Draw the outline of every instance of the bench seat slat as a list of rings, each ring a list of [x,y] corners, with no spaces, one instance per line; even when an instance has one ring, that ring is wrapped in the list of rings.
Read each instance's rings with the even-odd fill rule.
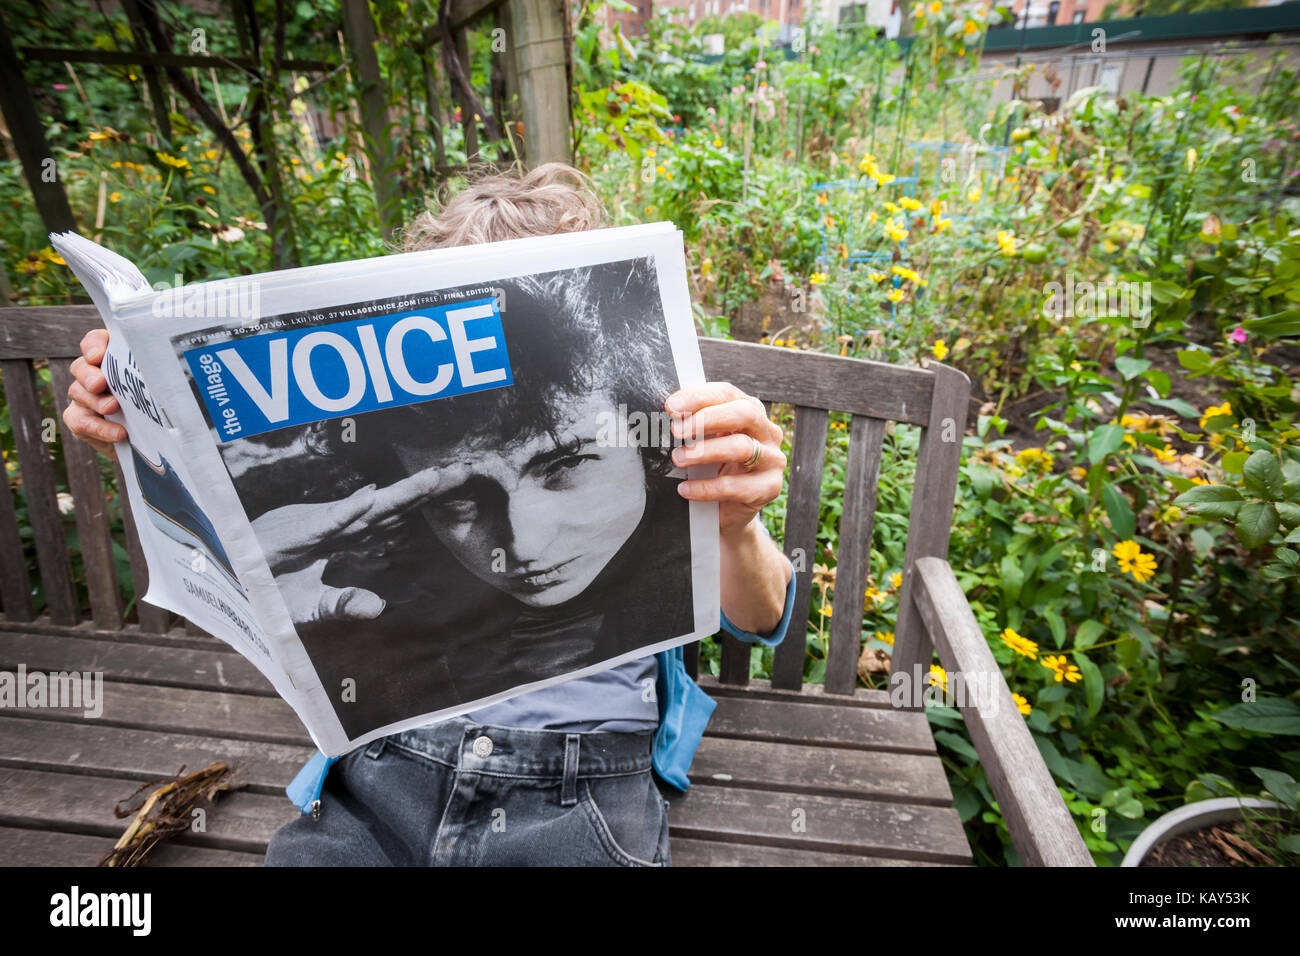
[[[112,727],[90,720],[63,722],[2,717],[0,721],[0,768],[0,777],[7,779],[11,771],[24,769],[57,770],[142,780],[174,775],[183,763],[192,772],[219,760],[235,767],[239,778],[259,791],[287,801],[281,792],[315,752],[314,747],[244,741],[236,739]]]
[[[706,733],[710,735],[801,744],[812,744],[907,753],[934,754],[936,748],[924,713],[851,707],[837,708],[818,705],[720,696]]]
[[[78,867],[93,866],[114,847],[115,838],[57,831],[0,827],[0,857],[7,866],[28,867]],[[264,854],[213,849],[169,842],[165,842],[152,849],[142,866],[187,867],[255,867],[263,864]]]
[[[114,802],[128,800],[139,785],[139,780],[26,770],[6,770],[0,793],[0,825],[23,827],[38,825],[51,829],[117,838],[124,831],[130,819],[114,817]],[[222,795],[207,813],[206,832],[185,834],[183,841],[197,845],[251,853],[263,853],[267,842],[278,827],[295,818],[300,813],[287,799],[238,791]]]
[[[970,849],[957,812],[946,808],[714,786],[697,783],[670,804],[670,826],[682,836],[782,847],[805,848],[821,851],[961,863],[971,860]]]
[[[690,773],[693,783],[848,797],[856,799],[879,799],[949,807],[953,800],[942,763],[937,756],[873,752],[705,736],[697,750]]]
[[[852,866],[856,867],[895,866],[943,866],[952,864],[872,856],[863,856],[748,844],[715,842],[674,836],[671,840],[671,862],[674,867],[760,866],[833,867]]]
[[[222,689],[227,691],[275,696],[275,691],[263,675],[242,656],[223,652],[114,642],[87,638],[63,637],[0,631],[0,668],[11,670],[22,662],[31,670],[54,671],[103,671],[104,678],[169,686]]]

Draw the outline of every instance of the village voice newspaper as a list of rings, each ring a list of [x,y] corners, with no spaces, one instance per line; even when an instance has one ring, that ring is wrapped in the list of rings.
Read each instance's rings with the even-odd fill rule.
[[[717,505],[682,499],[664,401],[673,390],[705,381],[695,335],[681,235],[669,222],[389,256],[155,289],[130,261],[72,232],[50,237],[100,310],[111,339],[102,366],[129,437],[115,448],[149,572],[148,602],[178,613],[227,643],[257,666],[301,719],[319,749],[334,757],[372,740],[656,653],[716,632],[720,616]],[[710,477],[717,466],[690,468],[689,477]]]

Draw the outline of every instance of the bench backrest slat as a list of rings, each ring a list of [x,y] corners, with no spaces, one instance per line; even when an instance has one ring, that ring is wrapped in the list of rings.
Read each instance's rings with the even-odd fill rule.
[[[42,439],[43,426],[35,373],[30,360],[6,359],[0,362],[13,435],[18,454],[30,525],[33,531],[43,589],[52,623],[73,625],[80,620],[61,514],[58,509],[55,479],[48,446]]]
[[[830,629],[830,645],[824,681],[827,693],[851,694],[857,683],[857,665],[870,557],[885,421],[854,415],[849,426],[850,440],[845,478],[845,491],[839,531],[839,543]]]
[[[31,585],[22,545],[13,496],[9,490],[7,470],[4,489],[0,494],[0,597],[5,615],[11,620],[26,622],[32,620]]]
[[[98,628],[112,630],[122,626],[122,611],[114,558],[108,506],[100,476],[99,455],[92,447],[74,438],[63,423],[61,415],[69,403],[68,389],[73,380],[70,370],[71,358],[57,357],[50,360],[52,380],[70,492],[73,497],[79,547],[82,556],[94,623]]]
[[[817,560],[817,537],[820,520],[820,503],[829,415],[826,409],[803,406],[795,407],[791,455],[788,465],[788,489],[784,531],[783,551],[797,570],[795,600],[792,621],[799,622],[807,620],[810,605],[814,564]],[[772,683],[777,689],[798,690],[802,685],[806,653],[803,639],[784,640],[777,648],[773,660]]]

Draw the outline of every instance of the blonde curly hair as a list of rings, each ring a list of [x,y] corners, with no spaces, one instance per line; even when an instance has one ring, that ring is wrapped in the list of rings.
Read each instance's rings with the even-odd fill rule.
[[[418,215],[403,229],[399,238],[402,251],[407,252],[597,229],[605,225],[605,210],[592,189],[589,178],[573,167],[562,163],[546,163],[520,175],[516,173],[489,173],[475,177],[461,190],[441,204]]]

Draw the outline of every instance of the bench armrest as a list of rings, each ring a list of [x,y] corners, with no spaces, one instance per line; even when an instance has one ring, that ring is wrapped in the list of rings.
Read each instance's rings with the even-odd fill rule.
[[[958,704],[1020,859],[1025,865],[1086,866],[1095,865],[1020,712],[947,560],[927,556],[916,560],[914,602],[946,671],[961,676],[964,693]]]

